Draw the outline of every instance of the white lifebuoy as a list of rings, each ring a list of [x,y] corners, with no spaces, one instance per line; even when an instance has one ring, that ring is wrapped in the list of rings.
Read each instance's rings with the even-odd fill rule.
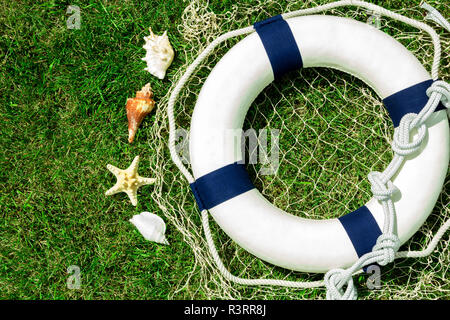
[[[249,252],[270,263],[293,270],[311,272],[325,272],[333,268],[344,268],[350,266],[358,259],[358,254],[340,219],[315,220],[296,217],[272,205],[257,189],[253,188],[208,209],[217,223],[232,239]],[[194,177],[198,179],[241,160],[240,139],[238,144],[230,133],[242,128],[245,116],[252,102],[263,89],[274,80],[274,72],[263,43],[257,33],[253,33],[235,45],[216,65],[203,86],[194,110],[190,132],[190,158]],[[393,38],[371,26],[351,19],[328,16],[306,16],[286,19],[298,46],[304,67],[331,67],[351,74],[362,80],[384,99],[413,86],[431,79],[428,73],[415,56]],[[393,200],[396,208],[396,232],[402,244],[408,240],[419,228],[431,212],[442,189],[449,163],[450,145],[449,125],[446,112],[442,110],[434,113],[427,121],[427,137],[420,150],[408,157],[400,171],[393,181],[399,191]],[[380,229],[383,225],[383,208],[373,197],[365,206],[370,212]]]

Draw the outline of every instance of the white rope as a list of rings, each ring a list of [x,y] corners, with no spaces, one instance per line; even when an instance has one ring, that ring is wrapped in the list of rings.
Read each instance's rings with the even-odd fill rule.
[[[357,299],[356,289],[353,283],[353,275],[360,273],[362,267],[375,263],[385,265],[391,262],[396,258],[415,257],[423,257],[431,254],[438,242],[450,227],[450,219],[440,228],[425,250],[406,252],[397,252],[399,247],[399,239],[394,233],[395,209],[391,198],[396,189],[391,180],[402,164],[406,156],[417,151],[426,135],[426,129],[425,122],[434,111],[441,100],[448,109],[450,105],[450,85],[443,81],[435,81],[427,91],[430,100],[419,114],[407,114],[401,120],[399,127],[395,129],[394,137],[392,145],[394,156],[391,162],[383,172],[371,172],[368,176],[374,196],[382,204],[385,216],[382,236],[378,238],[372,252],[363,255],[354,265],[347,269],[333,269],[326,273],[323,281],[306,282],[271,279],[245,279],[234,276],[226,269],[217,252],[210,230],[207,210],[201,211],[203,227],[209,250],[221,274],[228,280],[245,285],[270,285],[302,288],[327,287],[327,299]],[[195,70],[208,55],[221,43],[233,37],[249,34],[255,31],[252,25],[222,35],[209,44],[187,69],[172,92],[168,102],[169,136],[169,148],[172,159],[189,183],[193,183],[195,179],[183,164],[175,149],[176,129],[174,111],[175,103],[181,90]],[[317,13],[343,6],[353,6],[362,7],[384,16],[403,22],[426,32],[431,36],[434,47],[434,55],[431,73],[433,80],[437,80],[441,54],[441,50],[439,37],[433,28],[421,22],[411,19],[378,6],[361,1],[345,0],[318,6],[314,8],[300,10],[282,14],[285,19],[298,16]],[[428,5],[424,4],[426,9],[430,12],[429,18],[445,27],[449,24],[441,15],[437,15]],[[417,136],[412,140],[411,133],[414,128],[418,130]]]
[[[428,13],[425,18],[426,19],[431,20],[438,24],[448,31],[450,32],[450,24],[440,13],[440,12],[425,2],[423,2],[420,6],[428,11]]]
[[[383,208],[384,212],[384,225],[383,232],[378,238],[371,252],[367,253],[362,256],[349,268],[345,270],[339,269],[332,269],[325,274],[325,284],[327,288],[327,299],[339,300],[344,299],[357,299],[357,291],[353,284],[353,272],[376,262],[380,265],[384,266],[394,261],[397,252],[400,246],[400,239],[394,234],[395,208],[392,200],[392,196],[396,190],[395,186],[390,179],[395,175],[404,161],[405,157],[417,151],[425,138],[427,130],[425,122],[434,111],[441,101],[450,101],[450,85],[443,81],[439,80],[434,82],[427,91],[429,98],[427,103],[419,114],[406,114],[401,120],[400,124],[395,130],[392,146],[395,155],[391,163],[384,172],[371,172],[368,177],[372,187],[372,192]],[[439,240],[447,229],[440,228],[441,234],[437,234]],[[415,128],[418,132],[414,139],[410,136]],[[432,241],[430,245],[435,246],[437,242]]]
[[[397,252],[396,254],[396,258],[420,258],[425,257],[429,255],[433,252],[436,247],[438,243],[445,233],[450,227],[450,219],[448,219],[439,229],[428,245],[424,250],[418,251],[405,251]]]

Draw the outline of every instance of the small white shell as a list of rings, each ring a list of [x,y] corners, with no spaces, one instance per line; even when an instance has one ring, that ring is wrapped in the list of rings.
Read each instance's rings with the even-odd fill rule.
[[[166,226],[164,221],[158,216],[149,212],[143,212],[138,215],[134,215],[129,221],[134,225],[135,225],[138,230],[143,236],[146,240],[153,241],[159,243],[168,245],[169,244],[165,237]]]
[[[143,70],[145,70],[162,80],[165,77],[166,71],[172,62],[174,57],[174,51],[169,41],[166,30],[161,36],[155,35],[149,27],[150,35],[146,37],[144,37],[145,43],[143,47],[146,51],[146,55],[142,60],[146,62],[148,66]]]

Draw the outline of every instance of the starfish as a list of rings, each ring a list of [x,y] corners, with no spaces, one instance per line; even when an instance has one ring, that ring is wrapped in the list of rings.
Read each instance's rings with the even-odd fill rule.
[[[144,185],[153,184],[157,179],[151,178],[140,177],[137,172],[138,165],[139,161],[139,156],[136,156],[131,165],[127,169],[123,170],[109,164],[107,165],[107,169],[113,173],[116,176],[117,180],[116,184],[105,193],[105,195],[112,195],[121,192],[125,192],[129,197],[133,206],[137,206],[137,189]]]

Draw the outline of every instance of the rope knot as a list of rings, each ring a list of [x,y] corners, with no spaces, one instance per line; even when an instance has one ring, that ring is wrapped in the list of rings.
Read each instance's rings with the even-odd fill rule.
[[[438,98],[446,108],[450,108],[450,84],[442,80],[438,80],[433,82],[431,86],[426,90],[426,93],[430,98],[433,93],[440,95]]]
[[[393,183],[389,180],[385,183],[384,184],[383,178],[383,174],[377,171],[374,171],[369,173],[368,177],[369,181],[371,184],[371,190],[375,198],[380,201],[386,201],[392,198],[393,193],[397,191],[397,189]]]
[[[392,150],[397,154],[401,156],[406,156],[415,152],[419,150],[422,143],[425,138],[427,132],[427,128],[424,122],[418,128],[416,134],[411,137],[411,133],[414,133],[417,123],[416,119],[418,114],[412,113],[408,114],[404,115],[400,122],[399,126],[395,129],[392,144]]]
[[[376,252],[380,254],[378,257],[377,262],[379,265],[384,266],[394,261],[395,257],[395,254],[398,250],[400,246],[400,240],[396,235],[392,234],[383,234],[379,236],[375,245],[373,248],[373,252]]]
[[[324,281],[327,291],[326,296],[328,300],[357,300],[357,292],[354,286],[352,275],[346,270],[341,269],[337,268],[329,271],[325,274]],[[344,285],[347,286],[344,291]]]

